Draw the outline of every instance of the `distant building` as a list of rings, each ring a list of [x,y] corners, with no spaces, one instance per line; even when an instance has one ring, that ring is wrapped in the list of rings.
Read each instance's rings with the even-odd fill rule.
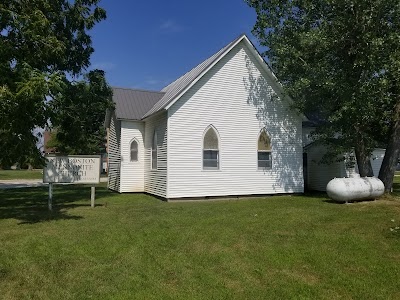
[[[318,122],[313,122],[309,120],[304,122],[303,121],[302,136],[304,150],[303,159],[304,178],[305,182],[305,188],[309,190],[322,191],[326,191],[326,187],[329,181],[335,178],[350,177],[354,173],[358,173],[358,167],[356,161],[354,166],[348,164],[349,159],[343,159],[339,161],[335,161],[329,164],[321,163],[322,158],[328,151],[325,145],[320,145],[314,142],[311,137],[312,132],[315,131]],[[372,153],[370,160],[373,171],[375,177],[378,177],[380,168],[385,154],[385,149],[375,149]],[[349,156],[343,153],[343,158]]]
[[[46,154],[51,154],[56,153],[56,150],[58,150],[54,147],[48,147],[48,143],[51,139],[53,134],[54,134],[53,132],[47,129],[43,132],[43,153]]]

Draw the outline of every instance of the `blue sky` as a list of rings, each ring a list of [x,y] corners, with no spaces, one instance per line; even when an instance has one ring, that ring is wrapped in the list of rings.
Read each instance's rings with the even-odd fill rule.
[[[192,1],[175,0],[153,1],[122,1],[102,0],[100,6],[107,10],[107,20],[97,24],[91,32],[93,44],[95,51],[91,58],[92,68],[105,69],[108,82],[113,86],[154,90],[159,90],[216,52],[241,34],[245,32],[257,47],[256,41],[252,35],[251,30],[256,21],[255,11],[242,0],[214,0]]]

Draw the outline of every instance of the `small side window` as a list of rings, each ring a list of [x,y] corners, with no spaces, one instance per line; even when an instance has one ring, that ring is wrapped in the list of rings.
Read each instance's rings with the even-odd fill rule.
[[[203,139],[203,169],[219,169],[219,141],[218,136],[216,131],[213,127],[209,127],[206,132]]]
[[[131,162],[138,161],[138,144],[136,140],[133,140],[130,145],[130,160]]]
[[[263,129],[260,134],[258,140],[258,150],[257,155],[258,165],[258,169],[272,169],[271,141],[265,129]]]

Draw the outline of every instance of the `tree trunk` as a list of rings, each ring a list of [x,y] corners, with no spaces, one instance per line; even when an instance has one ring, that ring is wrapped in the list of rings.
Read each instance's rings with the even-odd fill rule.
[[[355,147],[355,153],[358,167],[359,173],[361,177],[369,177],[374,176],[372,167],[370,159],[370,154],[366,149],[364,141],[360,137]]]
[[[394,112],[394,120],[389,137],[388,143],[386,149],[385,155],[381,166],[379,174],[379,178],[384,184],[385,188],[385,192],[392,192],[393,181],[397,163],[399,158],[400,148],[400,97],[395,105]]]

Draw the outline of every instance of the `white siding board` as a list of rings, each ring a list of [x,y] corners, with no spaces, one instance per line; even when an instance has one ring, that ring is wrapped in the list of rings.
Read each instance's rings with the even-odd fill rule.
[[[319,163],[326,152],[326,147],[319,145],[314,145],[307,149],[308,188],[311,190],[320,191],[326,191],[326,187],[329,181],[334,178],[345,177],[346,173],[344,162],[334,162],[330,164]]]
[[[144,122],[125,121],[121,121],[121,175],[120,192],[144,192],[144,141],[143,137],[144,133]],[[130,161],[130,145],[133,140],[136,140],[138,144],[138,161]]]
[[[167,197],[167,144],[168,136],[167,125],[168,121],[166,111],[146,119],[145,125],[145,137],[144,142],[145,152],[144,167],[145,171],[144,176],[144,191],[165,198]],[[158,131],[157,132],[158,165],[157,170],[151,170],[151,150],[154,130]]]
[[[385,153],[385,149],[375,149],[372,154],[371,163],[375,178],[376,177],[378,177],[381,166]]]
[[[301,128],[301,118],[289,109],[289,104],[284,100],[272,100],[271,96],[276,95],[272,88],[275,84],[264,71],[242,41],[202,78],[168,110],[169,117],[168,126],[168,165],[168,198],[283,193],[303,191]],[[202,138],[204,131],[211,123],[220,134],[220,171],[202,170]],[[257,169],[257,140],[260,130],[265,126],[272,139],[273,169],[264,171]]]
[[[110,125],[109,129],[108,154],[108,188],[115,191],[120,192],[120,134],[121,130],[120,129],[120,122],[116,118],[115,113],[113,113],[111,117]]]
[[[334,178],[349,177],[351,172],[345,166],[345,161],[338,162],[334,162],[330,164],[325,164],[320,162],[323,156],[327,151],[325,147],[321,145],[310,145],[310,147],[306,150],[307,154],[308,174],[308,188],[312,190],[321,191],[326,191],[326,187],[329,181]],[[372,154],[371,159],[371,163],[374,175],[376,178],[379,174],[379,172],[385,152],[385,149],[375,149]],[[355,169],[355,173],[358,173],[358,168],[356,163]]]

